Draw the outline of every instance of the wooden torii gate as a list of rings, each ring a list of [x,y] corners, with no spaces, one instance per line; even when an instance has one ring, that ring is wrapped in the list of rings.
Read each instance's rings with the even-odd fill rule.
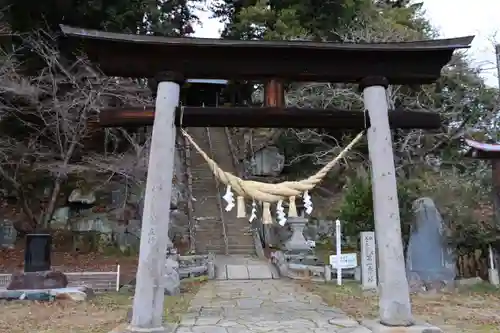
[[[155,106],[145,111],[126,110],[114,115],[112,111],[102,112],[102,123],[109,125],[121,125],[126,118],[136,124],[153,124],[153,130],[142,226],[139,263],[130,330],[140,332],[163,331],[162,320],[164,293],[162,277],[168,240],[169,208],[173,170],[173,155],[175,140],[175,125],[180,125],[179,90],[184,78],[280,81],[333,82],[357,83],[363,92],[365,107],[369,115],[368,144],[372,170],[374,213],[377,247],[379,255],[380,299],[380,325],[407,327],[413,324],[402,242],[394,160],[390,127],[413,128],[437,128],[440,122],[438,115],[401,111],[399,115],[388,113],[386,90],[389,84],[429,84],[439,78],[441,69],[450,59],[456,49],[469,47],[473,37],[418,42],[373,44],[323,43],[300,41],[247,41],[189,38],[171,38],[113,33],[62,26],[64,50],[75,50],[80,48],[109,76],[144,78],[155,77],[158,83]],[[365,128],[364,113],[335,110],[286,109],[277,107],[260,108],[183,108],[183,126],[300,127],[345,128]]]

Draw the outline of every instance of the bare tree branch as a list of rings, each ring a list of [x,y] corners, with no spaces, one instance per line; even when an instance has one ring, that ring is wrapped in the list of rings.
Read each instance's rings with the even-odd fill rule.
[[[87,163],[83,150],[86,140],[91,139],[95,130],[88,124],[97,117],[100,109],[105,106],[121,104],[140,105],[150,101],[149,97],[139,93],[137,81],[105,77],[91,67],[88,61],[82,57],[71,59],[63,58],[55,48],[52,37],[41,31],[23,37],[23,45],[29,45],[30,56],[43,60],[44,66],[36,76],[27,76],[20,70],[21,66],[14,54],[3,54],[1,58],[0,77],[0,123],[6,128],[0,135],[0,178],[15,190],[33,227],[43,224],[47,227],[55,210],[62,184],[67,180],[69,175],[92,171],[98,166]],[[33,194],[27,195],[26,174],[49,174],[52,181],[51,191],[47,202],[42,198],[38,198],[39,203],[33,203]],[[113,164],[117,159],[116,155],[102,156],[108,159],[108,164]],[[32,207],[37,207],[41,210],[40,217],[36,217]],[[122,136],[130,134],[122,131]]]

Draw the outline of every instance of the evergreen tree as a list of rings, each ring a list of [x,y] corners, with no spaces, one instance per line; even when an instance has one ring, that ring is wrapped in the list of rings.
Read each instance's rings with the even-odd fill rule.
[[[192,8],[203,0],[172,0],[168,1],[158,0],[89,0],[42,0],[31,2],[28,7],[24,2],[12,0],[0,0],[1,7],[6,8],[3,19],[4,23],[9,26],[12,31],[19,32],[29,32],[35,29],[42,29],[50,32],[57,31],[59,24],[63,24],[90,29],[99,29],[113,32],[142,33],[179,36],[188,35],[193,32],[192,24],[198,20]]]
[[[312,0],[248,0],[244,1],[232,0],[226,0],[213,6],[214,16],[227,23],[222,34],[223,38],[240,39],[281,39],[300,38],[305,33],[314,40],[339,40],[335,30],[344,25],[355,18],[357,12],[370,4],[370,0],[326,0],[322,1]]]

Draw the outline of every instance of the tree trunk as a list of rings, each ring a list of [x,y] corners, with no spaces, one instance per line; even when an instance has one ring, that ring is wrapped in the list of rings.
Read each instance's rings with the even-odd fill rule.
[[[55,178],[50,200],[44,214],[42,214],[42,219],[44,226],[46,229],[50,228],[50,224],[54,213],[61,188],[62,183],[65,178],[60,171]],[[71,143],[67,151],[64,156],[62,168],[66,168],[74,153],[80,137],[79,131],[75,131],[71,139]],[[86,122],[87,118],[86,112],[82,111],[79,120],[78,127],[82,122]]]
[[[58,175],[54,182],[54,185],[52,190],[51,197],[45,210],[44,214],[42,214],[42,216],[44,228],[48,229],[50,226],[51,221],[56,207],[57,199],[58,199],[61,188],[63,178],[59,175]]]

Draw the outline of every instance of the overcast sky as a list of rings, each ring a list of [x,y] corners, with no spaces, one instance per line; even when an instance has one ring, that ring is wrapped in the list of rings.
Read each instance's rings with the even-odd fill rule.
[[[471,49],[467,53],[475,65],[480,66],[484,71],[484,77],[489,85],[499,86],[498,85],[495,63],[495,57],[493,43],[495,41],[500,43],[500,0],[424,0],[424,6],[426,14],[431,21],[440,31],[443,38],[447,38],[471,35],[476,36]],[[222,26],[217,20],[210,19],[211,13],[201,12],[199,15],[203,23],[202,27],[198,27],[194,36],[203,37],[210,37],[215,38],[219,37]]]

